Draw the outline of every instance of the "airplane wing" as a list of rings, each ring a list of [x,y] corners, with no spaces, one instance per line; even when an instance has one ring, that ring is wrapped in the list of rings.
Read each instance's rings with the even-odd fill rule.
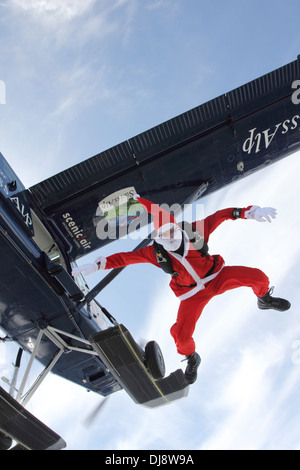
[[[206,195],[246,176],[300,149],[300,122],[299,91],[300,61],[298,60],[197,107],[115,146],[64,171],[30,188],[29,193],[30,199],[64,237],[69,248],[69,258],[74,260],[128,233],[128,231],[149,222],[141,207],[129,198],[136,192],[156,203],[181,204],[188,200],[191,194]],[[122,201],[129,201],[128,205],[122,205]]]
[[[65,441],[53,431],[35,417],[23,407],[3,389],[0,386],[0,435],[2,431],[5,436],[9,436],[9,438],[16,440],[18,444],[14,449],[43,450],[59,450],[66,447]]]

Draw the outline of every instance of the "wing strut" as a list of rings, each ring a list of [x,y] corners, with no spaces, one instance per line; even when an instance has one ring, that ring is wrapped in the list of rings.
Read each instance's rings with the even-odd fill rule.
[[[86,304],[89,303],[108,285],[122,272],[125,267],[120,267],[122,268],[117,268],[113,270],[100,281],[86,296],[84,300],[77,305],[77,308],[80,309]],[[153,239],[151,233],[147,238],[148,239],[143,240],[133,251],[136,251],[147,246],[151,241]]]

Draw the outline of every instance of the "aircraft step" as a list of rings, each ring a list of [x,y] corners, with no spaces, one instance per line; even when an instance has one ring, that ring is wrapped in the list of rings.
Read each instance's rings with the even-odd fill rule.
[[[137,344],[127,329],[124,325],[117,325],[98,333],[90,338],[90,342],[98,354],[102,361],[126,391],[136,403],[151,408],[171,403],[173,401],[187,396],[189,388],[184,376],[183,370],[179,369],[172,373],[167,377],[159,379],[154,379],[145,364],[145,354],[141,347]]]

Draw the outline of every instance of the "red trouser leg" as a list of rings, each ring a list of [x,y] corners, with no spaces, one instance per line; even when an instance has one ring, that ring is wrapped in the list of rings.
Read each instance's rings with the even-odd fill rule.
[[[178,312],[176,322],[172,327],[170,331],[175,341],[178,353],[187,356],[191,354],[195,351],[195,343],[192,337],[195,329],[196,324],[205,306],[210,299],[227,291],[239,287],[251,287],[255,295],[259,297],[263,296],[268,292],[269,286],[269,279],[263,272],[258,269],[239,266],[224,267],[218,276],[212,281],[208,283],[204,289],[192,297],[181,302]]]

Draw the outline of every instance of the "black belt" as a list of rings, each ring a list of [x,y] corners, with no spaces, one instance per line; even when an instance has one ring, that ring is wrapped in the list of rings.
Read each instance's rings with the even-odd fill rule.
[[[213,264],[211,268],[209,270],[204,277],[204,279],[212,274],[215,268],[215,259],[213,259]],[[177,283],[179,287],[188,288],[192,288],[197,286],[197,283],[192,284],[188,285],[181,285],[178,283]]]
[[[205,278],[211,275],[213,272],[215,268],[215,260],[213,257],[213,264],[209,271],[208,271],[204,277]]]
[[[196,283],[189,285],[181,285],[178,283],[177,283],[179,287],[186,288],[191,288],[197,286],[197,283]]]

